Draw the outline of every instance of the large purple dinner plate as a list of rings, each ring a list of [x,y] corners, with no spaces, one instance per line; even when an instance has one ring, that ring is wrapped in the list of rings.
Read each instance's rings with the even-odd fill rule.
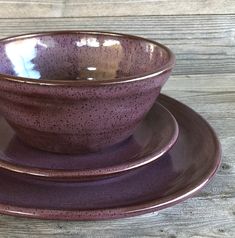
[[[104,149],[99,152],[76,155],[65,155],[47,152],[32,148],[26,145],[19,140],[11,128],[4,119],[0,117],[0,167],[14,172],[36,176],[46,179],[52,180],[69,181],[93,180],[109,176],[140,167],[157,159],[167,152],[175,143],[178,136],[178,125],[172,114],[165,108],[158,103],[156,103],[145,119],[130,138],[119,144]]]
[[[205,185],[212,177],[215,173],[220,163],[220,158],[221,154],[219,142],[214,132],[208,123],[202,117],[186,106],[167,96],[161,96],[159,100],[166,108],[172,112],[179,124],[179,136],[177,141],[169,153],[154,162],[121,175],[106,179],[86,182],[60,182],[39,180],[35,178],[7,172],[3,169],[0,174],[0,212],[6,214],[47,219],[80,220],[89,220],[108,219],[122,217],[128,217],[158,210],[171,206],[182,201],[191,196]]]

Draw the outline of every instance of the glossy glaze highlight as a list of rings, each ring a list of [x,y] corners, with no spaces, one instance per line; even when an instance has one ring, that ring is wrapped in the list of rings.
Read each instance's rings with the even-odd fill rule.
[[[154,42],[144,39],[131,36],[111,34],[95,32],[59,32],[61,33],[43,34],[38,34],[12,38],[0,41],[0,73],[6,75],[33,79],[56,80],[68,81],[75,80],[86,80],[90,81],[95,80],[109,80],[122,79],[130,77],[138,77],[157,71],[167,64],[172,56],[168,49]]]
[[[168,78],[174,65],[174,56],[167,48],[157,43],[141,38],[119,34],[96,32],[78,32],[70,31],[32,34],[5,39],[0,41],[0,91],[0,112],[24,142],[36,148],[48,151],[62,153],[81,153],[99,150],[103,148],[120,142],[132,135],[134,131],[152,106],[159,94],[162,87]],[[78,74],[85,79],[92,77],[96,80],[77,80]],[[89,75],[79,69],[84,68],[89,68]],[[120,48],[116,48],[115,42],[120,42]],[[105,74],[96,73],[104,70]],[[16,51],[16,56],[11,52]],[[27,74],[27,78],[21,77]],[[122,57],[117,56],[122,53]]]

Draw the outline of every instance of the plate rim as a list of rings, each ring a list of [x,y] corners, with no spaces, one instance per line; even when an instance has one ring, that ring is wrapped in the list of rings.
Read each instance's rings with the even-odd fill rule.
[[[0,204],[0,213],[10,215],[44,219],[57,220],[74,220],[81,221],[90,220],[88,221],[112,219],[128,217],[139,215],[149,212],[157,211],[174,205],[185,200],[195,194],[211,180],[215,174],[221,163],[221,146],[217,136],[214,130],[206,120],[196,112],[192,109],[184,104],[172,98],[165,95],[160,95],[161,101],[168,101],[176,103],[187,110],[189,110],[196,115],[199,119],[203,121],[210,131],[213,138],[215,151],[215,155],[213,160],[213,164],[211,168],[206,175],[203,175],[201,179],[196,182],[188,188],[183,188],[176,192],[160,199],[154,199],[150,201],[141,203],[136,205],[132,205],[122,206],[118,208],[114,207],[114,208],[95,209],[89,210],[67,210],[32,208],[2,204]]]
[[[110,176],[115,176],[122,173],[126,172],[130,170],[138,168],[148,164],[160,158],[171,149],[176,142],[179,134],[179,129],[178,124],[175,118],[171,112],[159,102],[155,101],[154,105],[164,111],[172,121],[172,127],[173,129],[170,137],[161,149],[157,151],[151,150],[151,153],[146,154],[141,156],[136,160],[129,162],[123,162],[120,164],[103,168],[91,169],[82,170],[60,169],[54,169],[40,168],[21,165],[9,162],[1,158],[3,156],[1,152],[0,153],[0,168],[9,171],[19,174],[36,177],[47,180],[55,180],[57,179],[61,181],[65,180],[68,181],[70,180],[75,181],[82,181],[98,179],[103,177]]]

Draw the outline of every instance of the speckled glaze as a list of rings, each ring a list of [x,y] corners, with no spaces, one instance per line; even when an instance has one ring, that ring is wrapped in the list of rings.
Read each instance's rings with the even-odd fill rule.
[[[122,141],[130,136],[150,109],[158,96],[162,87],[170,75],[174,62],[174,56],[168,48],[152,41],[137,37],[119,34],[99,32],[90,32],[69,31],[61,32],[38,33],[4,39],[0,41],[0,109],[1,113],[23,141],[32,146],[43,150],[61,153],[73,153],[95,151]]]
[[[33,176],[38,176],[44,179],[60,181],[71,181],[92,180],[114,175],[126,171],[145,165],[157,159],[168,151],[174,144],[178,136],[178,125],[172,114],[166,109],[156,102],[144,120],[131,137],[123,142],[95,153],[89,153],[82,155],[68,155],[56,154],[35,149],[26,145],[19,140],[3,118],[0,116],[0,167],[17,173],[26,174]]]
[[[171,150],[164,156],[154,162],[123,174],[109,179],[93,181],[91,182],[66,183],[39,180],[35,178],[30,177],[30,179],[21,175],[1,171],[0,176],[0,212],[6,214],[46,219],[81,220],[90,220],[109,219],[123,217],[128,217],[149,212],[160,210],[180,202],[191,196],[205,186],[215,173],[219,166],[221,154],[218,140],[213,130],[205,120],[189,108],[182,104],[166,96],[160,96],[160,102],[165,106],[173,113],[179,125],[179,138]]]

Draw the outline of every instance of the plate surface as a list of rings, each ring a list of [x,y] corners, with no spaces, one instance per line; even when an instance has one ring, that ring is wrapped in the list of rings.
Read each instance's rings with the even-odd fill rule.
[[[178,125],[172,114],[165,108],[156,102],[151,112],[136,131],[132,137],[121,143],[99,152],[81,155],[62,155],[43,151],[32,148],[26,145],[17,138],[12,130],[2,117],[0,120],[0,167],[12,171],[24,174],[39,176],[43,178],[51,179],[63,181],[74,180],[93,180],[101,177],[115,174],[139,167],[156,160],[170,149],[176,141],[178,134]]]
[[[205,185],[212,177],[219,166],[221,154],[219,142],[213,130],[203,118],[186,106],[166,96],[161,96],[159,101],[171,111],[175,117],[179,125],[179,137],[176,143],[168,153],[159,159],[149,164],[115,177],[94,181],[69,183],[65,182],[45,181],[30,177],[14,173],[10,173],[3,169],[0,175],[0,213],[47,219],[80,220],[89,220],[108,219],[122,217],[128,217],[158,210],[171,206],[182,201],[191,196]]]

